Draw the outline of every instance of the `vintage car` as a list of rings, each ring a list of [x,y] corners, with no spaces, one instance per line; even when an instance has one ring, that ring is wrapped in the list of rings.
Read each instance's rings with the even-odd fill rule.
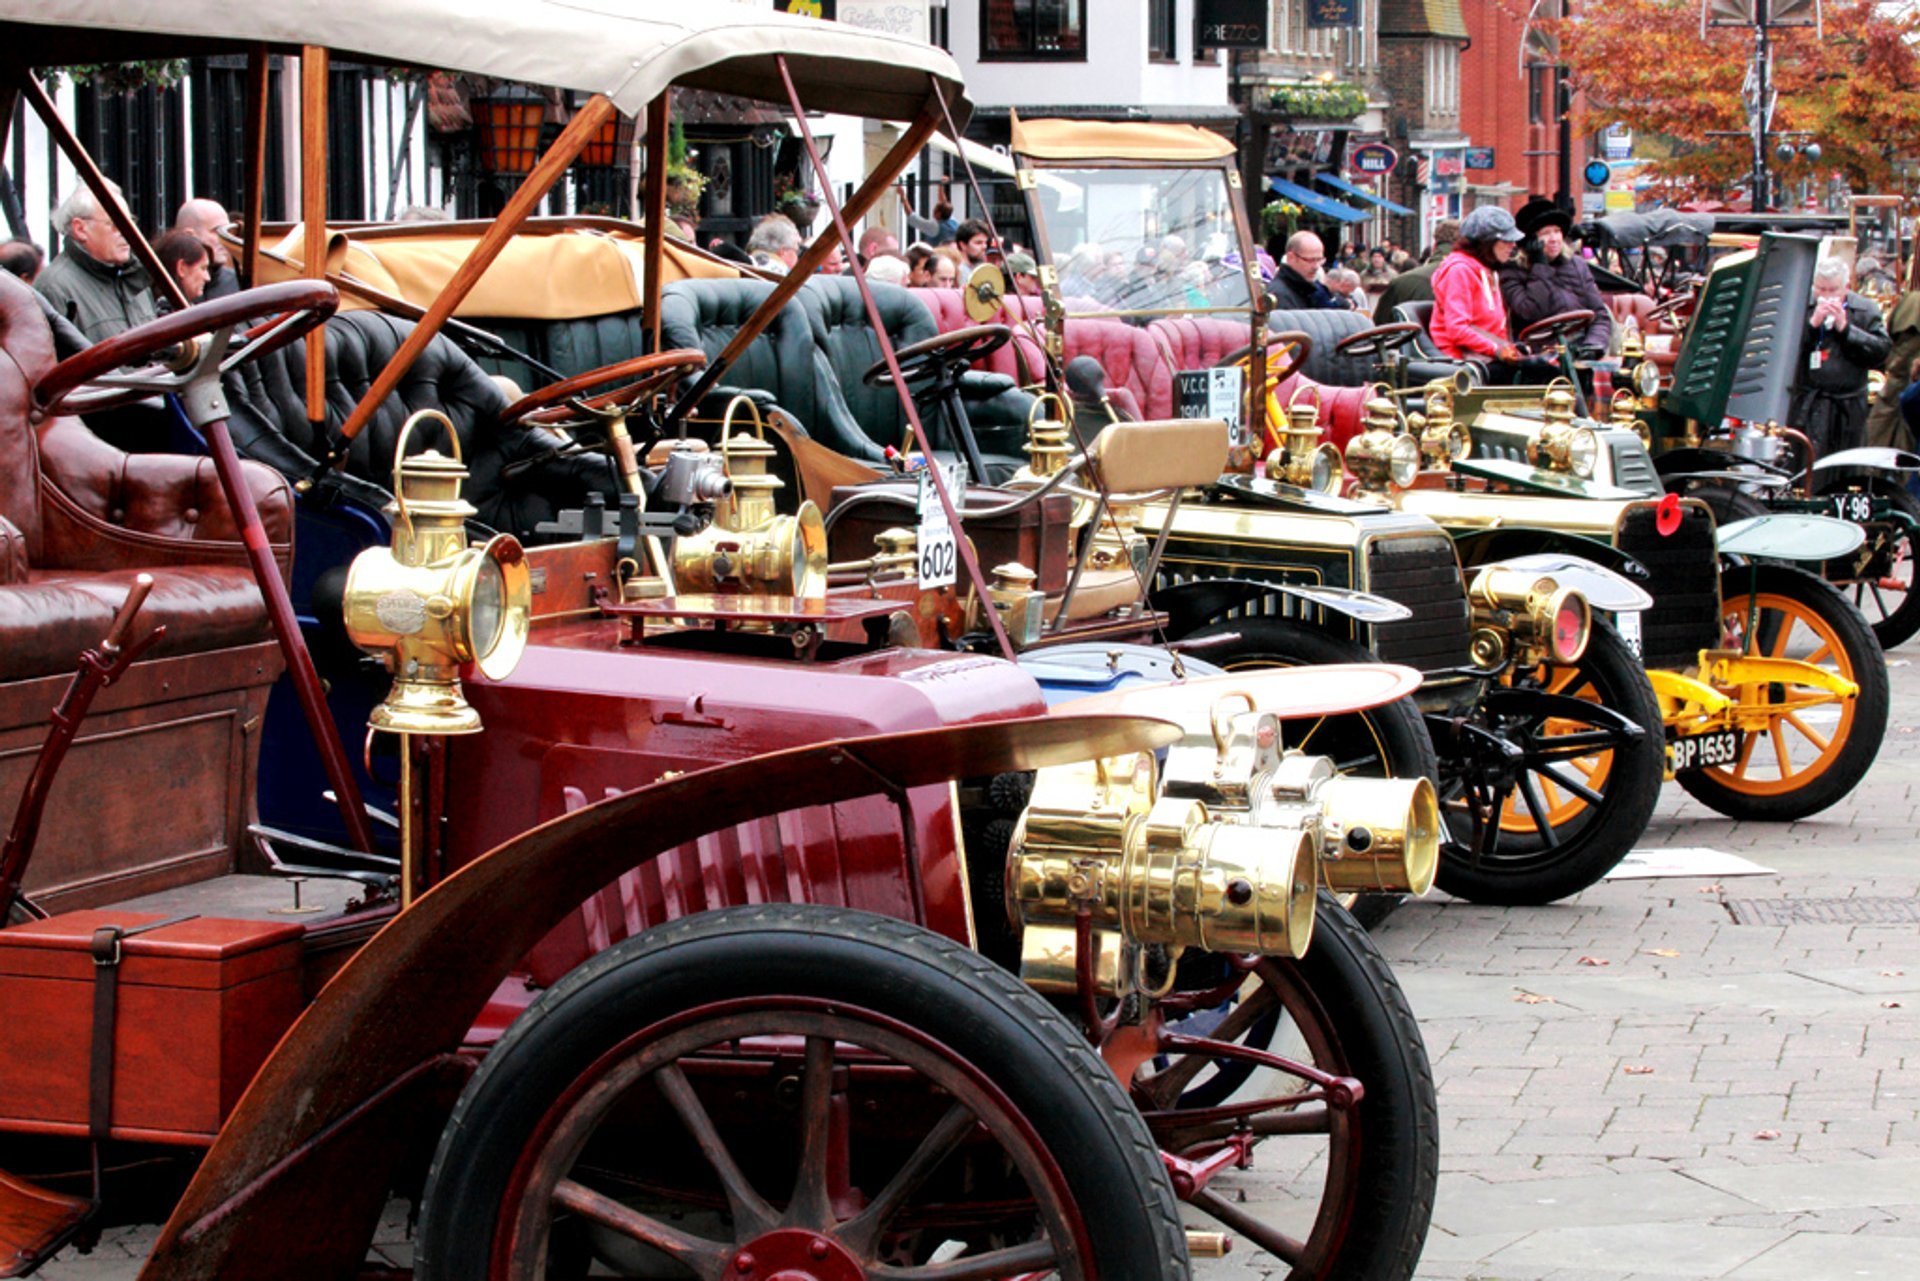
[[[1861,530],[1823,516],[1783,513],[1720,525],[1713,506],[1696,496],[1648,497],[1654,473],[1634,428],[1577,418],[1572,386],[1537,389],[1488,390],[1473,396],[1473,426],[1453,420],[1454,389],[1432,385],[1422,403],[1425,413],[1406,416],[1385,396],[1372,401],[1369,433],[1380,440],[1456,435],[1455,455],[1428,450],[1424,470],[1370,487],[1377,502],[1431,516],[1460,538],[1464,561],[1519,552],[1613,556],[1653,594],[1654,606],[1632,623],[1631,641],[1654,686],[1668,737],[1668,771],[1696,799],[1731,817],[1785,820],[1825,810],[1851,791],[1871,768],[1884,732],[1889,701],[1884,657],[1864,619],[1834,588],[1791,562],[1831,563],[1852,557],[1862,544]]]
[[[1645,596],[1607,572],[1564,555],[1554,570],[1483,563],[1464,573],[1450,536],[1431,519],[1341,497],[1342,459],[1333,444],[1356,428],[1354,405],[1315,395],[1292,399],[1324,352],[1310,333],[1268,334],[1270,325],[1322,325],[1329,349],[1368,324],[1330,325],[1339,313],[1267,313],[1261,299],[1230,142],[1194,127],[1018,119],[1012,137],[1042,263],[1043,302],[1033,347],[1069,373],[1093,360],[1107,376],[1081,413],[1096,422],[1118,415],[1123,392],[1156,407],[1184,382],[1203,415],[1213,396],[1239,421],[1231,470],[1178,504],[1146,507],[1138,528],[1164,543],[1151,599],[1188,651],[1231,668],[1350,661],[1369,655],[1421,669],[1423,723],[1377,714],[1338,727],[1345,757],[1394,773],[1433,773],[1451,829],[1437,881],[1448,892],[1485,902],[1541,904],[1593,885],[1630,850],[1650,816],[1660,768],[1659,745],[1641,727],[1658,721],[1657,705],[1640,667],[1611,627],[1588,627],[1588,589],[1624,612]],[[1088,273],[1109,257],[1144,261],[1152,249],[1156,268],[1113,280]],[[1538,676],[1549,657],[1562,665],[1552,687]],[[1548,724],[1581,732],[1559,743],[1548,742]]]
[[[369,724],[396,776],[392,834],[372,833],[287,586],[293,499],[286,481],[235,456],[224,377],[285,354],[337,304],[328,284],[308,279],[194,307],[61,360],[30,292],[0,280],[0,334],[18,378],[1,426],[24,461],[7,504],[25,582],[0,586],[18,627],[17,713],[56,696],[61,654],[90,649],[30,777],[4,861],[11,924],[0,932],[0,1003],[46,1036],[10,1038],[0,1076],[19,1111],[0,1119],[6,1269],[21,1274],[114,1215],[168,1214],[147,1275],[352,1275],[390,1193],[420,1199],[419,1276],[622,1274],[1168,1277],[1242,1236],[1307,1276],[1411,1276],[1432,1205],[1438,1121],[1418,1028],[1376,950],[1320,889],[1417,888],[1430,880],[1440,820],[1427,782],[1346,779],[1288,728],[1402,699],[1418,676],[1384,665],[1215,679],[1136,689],[1100,655],[1063,679],[1102,699],[1054,718],[1033,675],[997,656],[915,648],[912,610],[864,582],[829,593],[818,512],[771,515],[742,441],[630,448],[670,375],[701,374],[703,353],[667,349],[623,362],[614,396],[536,390],[521,413],[598,414],[622,501],[560,515],[581,533],[528,548],[507,533],[473,544],[464,435],[431,405],[391,425],[384,545],[362,551],[329,588],[340,633],[391,678]],[[611,112],[656,104],[668,81],[784,88],[805,137],[805,102],[906,117],[911,137],[966,109],[950,60],[934,49],[756,13],[689,19],[656,7],[494,16],[484,47],[462,39],[463,15],[419,0],[380,18],[314,17],[312,37],[372,56],[555,79],[595,95],[556,145],[562,155]],[[196,52],[239,40],[262,82],[269,54],[295,51],[320,97],[325,49],[290,43],[271,12],[179,12],[160,35],[106,5],[0,11],[0,25],[51,60]],[[248,824],[264,689],[282,662],[294,676],[346,836],[296,843]],[[174,397],[209,457],[123,456],[70,416],[157,393]],[[1299,1171],[1296,1208],[1272,1222],[1224,1196],[1218,1180],[1271,1144]],[[371,423],[458,299],[452,284],[379,371],[355,415]],[[507,225],[476,239],[467,288],[512,236]],[[104,798],[75,782],[121,771],[140,782]],[[1178,1201],[1218,1220],[1227,1232],[1182,1232]],[[303,502],[365,495],[302,475]],[[559,164],[538,167],[511,207],[527,209]],[[74,734],[103,678],[101,733]],[[348,460],[351,415],[315,462]],[[19,92],[55,128],[46,95],[23,77]],[[935,470],[926,499],[960,523]],[[64,600],[54,628],[35,596]]]

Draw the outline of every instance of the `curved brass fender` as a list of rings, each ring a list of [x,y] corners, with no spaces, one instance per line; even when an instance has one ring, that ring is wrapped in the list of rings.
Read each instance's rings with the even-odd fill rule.
[[[719,814],[729,823],[982,773],[1029,769],[1168,745],[1181,737],[1178,726],[1140,716],[1051,716],[862,738],[772,753],[667,779],[554,819],[489,852],[423,896],[371,940],[326,986],[255,1076],[160,1235],[141,1278],[351,1276],[364,1257],[405,1145],[390,1127],[403,1124],[430,1135],[445,1121],[414,1088],[455,1050],[490,996],[531,946],[581,901],[621,873],[713,829]]]

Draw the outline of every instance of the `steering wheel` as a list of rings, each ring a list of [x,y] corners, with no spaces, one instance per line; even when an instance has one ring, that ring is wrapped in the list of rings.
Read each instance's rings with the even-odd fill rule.
[[[1696,296],[1692,290],[1677,290],[1673,294],[1650,309],[1645,318],[1648,322],[1663,321],[1673,317],[1682,310],[1691,306]]]
[[[1416,336],[1424,331],[1423,326],[1413,321],[1397,321],[1355,332],[1337,342],[1335,348],[1337,354],[1355,358],[1385,355],[1409,344]]]
[[[1283,381],[1301,369],[1311,354],[1314,343],[1311,336],[1302,331],[1285,331],[1269,335],[1267,342],[1267,376],[1269,384]],[[1253,351],[1250,343],[1228,353],[1216,362],[1216,367],[1228,366],[1247,360]]]
[[[238,364],[282,347],[314,330],[335,312],[339,298],[333,286],[324,281],[298,280],[260,287],[191,306],[108,338],[60,362],[40,379],[32,391],[33,410],[40,418],[108,410],[154,395],[179,394],[196,385],[211,382]],[[155,363],[160,354],[208,334],[214,337],[203,347],[189,348],[178,362]],[[248,331],[244,344],[233,344],[233,329],[263,316],[273,317]]]
[[[1516,338],[1517,345],[1540,348],[1560,345],[1592,324],[1596,316],[1594,311],[1587,309],[1577,309],[1544,318],[1526,327]]]
[[[1013,337],[1012,328],[1001,324],[989,324],[963,328],[940,334],[898,349],[895,354],[903,379],[910,384],[930,379],[940,380],[949,371],[965,368],[1004,345]],[[892,386],[892,375],[884,358],[864,371],[863,381],[868,387]]]
[[[543,425],[556,425],[580,420],[583,408],[590,415],[619,405],[627,413],[661,388],[705,367],[708,357],[699,349],[675,349],[639,356],[578,374],[541,388],[510,404],[498,420],[503,427],[526,422]],[[588,391],[621,380],[631,380],[589,399],[580,399]]]

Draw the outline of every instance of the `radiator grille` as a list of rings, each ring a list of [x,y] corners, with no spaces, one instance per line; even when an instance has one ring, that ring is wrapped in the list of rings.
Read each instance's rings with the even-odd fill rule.
[[[1427,671],[1464,665],[1468,659],[1469,613],[1457,557],[1451,538],[1441,534],[1376,539],[1368,546],[1366,591],[1398,602],[1414,612],[1410,619],[1373,627],[1373,649],[1379,658]]]
[[[1630,510],[1618,529],[1617,547],[1647,568],[1650,577],[1640,584],[1654,596],[1654,606],[1642,615],[1642,647],[1647,667],[1674,668],[1691,666],[1697,659],[1698,651],[1715,643],[1719,632],[1718,562],[1713,518],[1705,509],[1692,505],[1684,506],[1681,528],[1664,537],[1656,529],[1656,507],[1650,504]]]

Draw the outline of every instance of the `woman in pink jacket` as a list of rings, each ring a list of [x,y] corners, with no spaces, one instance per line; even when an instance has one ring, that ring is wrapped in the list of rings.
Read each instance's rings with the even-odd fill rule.
[[[1512,340],[1498,278],[1499,266],[1511,258],[1522,235],[1509,211],[1496,206],[1479,206],[1466,214],[1453,250],[1433,273],[1432,282],[1435,303],[1429,332],[1442,353],[1457,359],[1471,359],[1485,367],[1487,383],[1507,385],[1524,377],[1525,356]]]

